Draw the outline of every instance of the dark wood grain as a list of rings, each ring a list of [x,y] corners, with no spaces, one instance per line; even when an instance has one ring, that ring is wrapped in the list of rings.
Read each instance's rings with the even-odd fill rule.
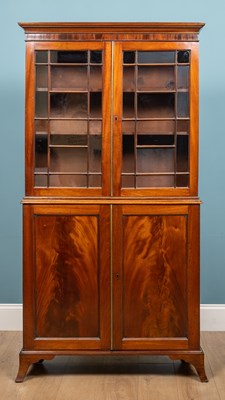
[[[132,350],[187,349],[191,348],[196,350],[200,347],[196,343],[198,327],[196,310],[197,306],[196,299],[192,300],[193,296],[197,296],[193,280],[198,269],[198,258],[194,264],[190,261],[189,250],[194,251],[198,246],[197,236],[193,235],[192,228],[195,220],[190,210],[193,206],[181,205],[168,205],[123,205],[114,207],[113,218],[113,233],[115,240],[113,240],[113,265],[114,277],[113,281],[114,295],[113,309],[114,333],[114,349]],[[189,308],[195,310],[195,316],[190,318]],[[194,349],[193,342],[197,345]]]
[[[98,219],[94,216],[50,216],[35,216],[36,260],[36,304],[37,316],[36,335],[39,337],[99,337],[99,306],[98,235]]]
[[[52,205],[30,206],[24,205],[24,212],[24,345],[24,349],[93,349],[108,349],[110,341],[110,292],[108,288],[110,284],[110,245],[109,206],[87,205],[68,206]]]
[[[187,337],[186,280],[186,232],[187,218],[184,216],[167,216],[125,216],[123,219],[123,242],[124,246],[123,267],[123,336],[127,338],[158,337]]]

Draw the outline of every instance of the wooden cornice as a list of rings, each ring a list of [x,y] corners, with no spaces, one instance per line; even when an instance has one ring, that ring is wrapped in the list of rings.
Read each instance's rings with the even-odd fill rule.
[[[162,41],[166,40],[197,41],[199,31],[204,25],[204,23],[194,22],[20,22],[18,25],[24,29],[26,36],[26,40],[42,41],[49,40],[132,40],[157,40]]]
[[[151,33],[155,32],[186,33],[198,33],[205,23],[179,22],[111,22],[66,22],[20,22],[19,24],[25,31],[25,33],[56,32],[114,32],[147,32]]]

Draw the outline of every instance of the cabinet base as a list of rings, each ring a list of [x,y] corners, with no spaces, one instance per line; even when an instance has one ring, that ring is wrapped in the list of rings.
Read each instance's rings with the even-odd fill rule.
[[[179,360],[179,359],[183,362],[192,364],[196,370],[197,373],[201,382],[208,382],[208,379],[205,372],[204,361],[204,354],[202,350],[197,354],[178,354],[170,355],[169,357],[173,360]]]
[[[45,360],[49,360],[53,359],[55,355],[53,354],[48,354],[44,353],[44,354],[37,352],[29,352],[21,351],[19,357],[19,367],[17,376],[15,380],[16,383],[22,383],[27,373],[29,368],[32,364],[41,363]]]
[[[183,362],[192,364],[195,368],[201,382],[208,382],[204,366],[204,354],[201,348],[199,351],[132,351],[71,351],[29,351],[21,350],[19,357],[19,368],[17,376],[15,380],[16,383],[22,383],[28,371],[29,367],[33,364],[41,363],[45,360],[50,360],[57,356],[82,356],[120,356],[122,355],[127,356],[142,355],[157,356],[155,355],[163,356],[167,356],[174,360],[180,360]]]

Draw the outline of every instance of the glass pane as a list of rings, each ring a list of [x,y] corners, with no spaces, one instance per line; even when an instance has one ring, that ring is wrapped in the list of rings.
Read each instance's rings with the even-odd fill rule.
[[[123,90],[126,91],[131,91],[135,90],[135,72],[134,67],[124,67],[123,70]]]
[[[44,120],[35,120],[35,128],[36,134],[43,133],[45,132],[46,134],[48,131],[48,121]]]
[[[125,51],[123,57],[123,62],[126,64],[131,64],[135,63],[135,52],[131,51]]]
[[[173,117],[174,115],[174,94],[170,93],[165,93],[161,94],[155,93],[148,94],[144,93],[146,94],[138,94],[138,115],[140,118],[161,117],[159,118]]]
[[[175,52],[171,51],[167,52],[162,51],[139,51],[138,54],[138,63],[174,63],[175,61]]]
[[[188,89],[189,87],[189,66],[178,66],[178,89]]]
[[[53,66],[55,67],[51,67],[51,84],[52,90],[59,89],[69,90],[73,89],[82,90],[87,90],[88,86],[87,67],[70,67],[72,66],[63,67]]]
[[[152,121],[137,121],[136,123],[136,127],[137,133],[144,134],[149,134],[158,135],[156,134],[162,135],[160,134],[169,135],[173,135],[175,131],[175,121],[161,121],[154,120]],[[123,121],[122,124],[122,130],[123,134],[128,134],[135,133],[135,121]]]
[[[186,135],[181,135],[183,136],[178,135],[177,138],[177,171],[182,172],[187,172],[189,171],[188,152],[188,136]]]
[[[189,175],[184,175],[180,174],[182,175],[176,175],[176,186],[179,187],[188,187],[189,185]]]
[[[174,133],[175,131],[175,121],[161,121],[154,120],[156,121],[138,121],[137,124],[137,132],[143,134],[149,133],[156,134],[166,134],[170,135]]]
[[[135,186],[135,177],[133,176],[122,176],[122,187],[125,188],[134,188]]]
[[[35,175],[34,179],[34,183],[35,187],[47,187],[47,175]]]
[[[48,116],[48,93],[46,92],[36,92],[35,99],[35,116],[38,118],[43,118]]]
[[[174,187],[174,176],[172,175],[159,175],[155,176],[137,176],[136,178],[136,182],[137,188],[141,188],[146,187],[144,188],[151,187]]]
[[[189,51],[178,51],[177,58],[177,62],[180,63],[189,63]]]
[[[102,125],[101,121],[90,121],[89,124],[89,130],[90,134],[101,134],[102,129]]]
[[[102,51],[91,51],[90,54],[90,62],[93,63],[102,63]]]
[[[89,187],[101,187],[101,175],[89,175]]]
[[[47,90],[48,88],[48,67],[46,66],[36,66],[36,88],[39,89],[43,89]]]
[[[35,171],[38,172],[44,172],[47,170],[48,162],[48,138],[47,134],[36,134],[35,137]]]
[[[35,52],[36,54],[36,63],[48,63],[48,51],[37,51]]]
[[[178,117],[188,117],[189,115],[189,94],[186,92],[178,92],[177,95],[177,109]]]
[[[130,118],[134,117],[134,93],[123,93],[123,115],[126,119],[127,118],[131,117]]]
[[[89,87],[91,91],[101,91],[102,89],[102,67],[94,66],[96,67],[92,66],[90,68],[90,85]]]
[[[87,134],[87,121],[66,120],[65,120],[51,120],[50,123],[50,130],[52,134]]]
[[[138,80],[137,82],[138,90],[159,90],[157,91],[164,90],[174,90],[175,86],[174,77],[174,67],[164,67],[156,66],[158,67],[153,66],[149,67],[148,66],[140,67],[139,65],[138,70]]]
[[[137,138],[137,144],[140,145],[153,145],[157,146],[164,145],[173,145],[174,143],[174,136],[172,135],[138,135]]]
[[[50,175],[49,178],[49,186],[52,187],[87,187],[87,176],[85,175],[71,175],[67,174],[69,175]]]
[[[189,121],[185,120],[178,120],[177,123],[177,133],[180,134],[188,134],[189,132]]]
[[[88,61],[88,52],[86,51],[51,51],[51,63],[87,63]]]
[[[136,123],[136,127],[137,133],[144,134],[149,134],[158,135],[156,134],[162,135],[160,134],[169,135],[173,135],[175,131],[175,121],[161,121],[154,120],[152,121],[137,121]],[[135,132],[135,122],[133,121],[123,121],[122,126],[123,135],[124,134],[130,134]]]
[[[50,140],[52,145],[87,145],[87,135],[71,135],[73,134],[68,135],[64,135],[60,134],[62,135],[51,135]]]
[[[123,134],[134,134],[135,132],[135,122],[133,121],[123,121],[122,124],[122,130]]]
[[[134,159],[135,155],[134,154],[134,135],[123,135],[123,152],[122,167],[122,171],[125,172],[134,172],[135,166]]]
[[[89,164],[89,171],[94,172],[101,172],[101,136],[97,135],[91,135],[89,138],[89,146],[90,150],[89,155],[90,153]]]
[[[94,92],[90,93],[90,116],[93,118],[100,118],[102,115],[102,93],[98,92]]]
[[[50,155],[50,171],[55,172],[87,172],[87,148],[51,148]]]
[[[74,117],[78,118],[87,117],[87,94],[69,93],[59,93],[55,94],[52,93],[50,98],[51,102],[51,117]]]
[[[142,149],[138,148],[137,151],[137,172],[173,172],[174,170],[174,150],[172,149]]]

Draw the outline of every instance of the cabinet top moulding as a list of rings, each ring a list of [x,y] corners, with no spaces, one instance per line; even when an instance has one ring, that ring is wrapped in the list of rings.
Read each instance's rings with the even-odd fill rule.
[[[20,22],[19,24],[25,31],[27,41],[64,40],[79,40],[83,39],[90,40],[130,40],[134,39],[143,40],[157,40],[162,41],[166,40],[191,41],[198,41],[198,33],[205,23],[195,22],[108,22],[37,22]]]

